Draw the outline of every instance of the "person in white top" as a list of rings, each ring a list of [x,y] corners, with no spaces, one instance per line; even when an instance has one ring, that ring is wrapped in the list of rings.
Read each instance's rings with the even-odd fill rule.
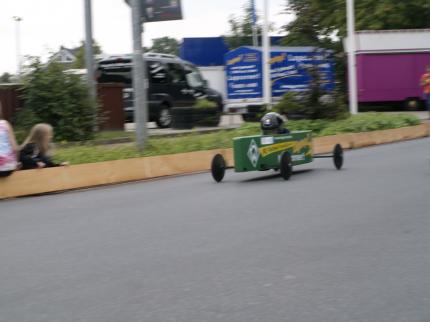
[[[3,119],[2,106],[0,101],[0,178],[8,176],[17,168],[17,153],[18,149],[14,133],[12,127],[9,122]]]

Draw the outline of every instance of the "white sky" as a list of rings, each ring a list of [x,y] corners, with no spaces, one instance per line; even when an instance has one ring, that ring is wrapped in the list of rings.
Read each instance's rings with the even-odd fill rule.
[[[0,0],[0,39],[2,46],[0,64],[0,75],[4,72],[15,73],[17,64],[16,35],[16,24],[12,17],[18,16],[24,19],[20,22],[21,48],[21,54],[46,57],[50,53],[57,51],[60,46],[75,47],[84,39],[84,0]],[[182,0],[184,20],[180,21],[149,23],[145,25],[144,46],[150,46],[151,39],[166,36],[177,38],[192,37],[218,36],[229,33],[228,19],[231,14],[242,15],[244,4],[249,0]],[[132,42],[130,10],[124,0],[93,0],[93,27],[94,37],[101,46],[104,52],[110,54],[131,53]],[[287,1],[283,0],[270,0],[270,20],[277,26],[275,34],[279,33],[279,28],[292,18],[281,13]],[[263,0],[256,0],[258,13],[262,12]]]

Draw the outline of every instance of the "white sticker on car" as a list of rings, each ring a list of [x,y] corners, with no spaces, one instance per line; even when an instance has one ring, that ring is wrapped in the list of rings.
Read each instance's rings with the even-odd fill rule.
[[[274,144],[274,138],[272,137],[262,137],[261,140],[261,145],[267,145]]]

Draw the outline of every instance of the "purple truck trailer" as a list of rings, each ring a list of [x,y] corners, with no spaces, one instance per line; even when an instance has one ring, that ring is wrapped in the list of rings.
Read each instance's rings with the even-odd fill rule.
[[[356,40],[357,44],[357,69],[358,97],[359,103],[386,103],[390,102],[403,103],[405,107],[412,108],[421,107],[424,99],[422,88],[419,83],[421,75],[425,72],[426,67],[430,65],[430,29],[421,29],[417,30],[360,31],[357,34]],[[346,38],[345,45],[348,51],[348,41]]]

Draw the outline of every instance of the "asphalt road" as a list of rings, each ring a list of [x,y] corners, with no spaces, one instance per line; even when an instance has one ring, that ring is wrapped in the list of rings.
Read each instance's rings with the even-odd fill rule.
[[[430,322],[430,139],[415,141],[346,152],[346,169],[335,171],[330,160],[319,160],[302,169],[287,182],[270,172],[238,174],[229,171],[223,184],[214,184],[209,173],[38,197],[25,198],[0,202],[0,322],[79,322],[143,322],[202,322],[206,321],[277,322],[283,321],[300,322]]]

